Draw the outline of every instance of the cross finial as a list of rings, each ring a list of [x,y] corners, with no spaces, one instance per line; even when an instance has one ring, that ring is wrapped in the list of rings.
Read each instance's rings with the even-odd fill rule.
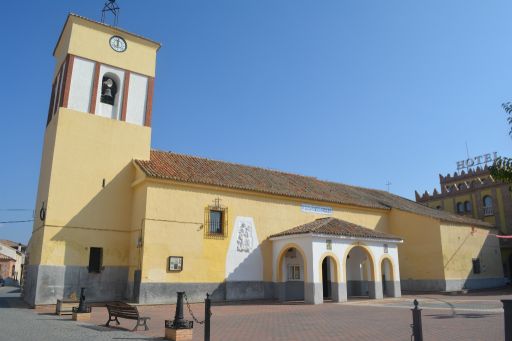
[[[216,208],[220,207],[220,203],[221,199],[218,197],[214,199],[214,203],[215,207],[218,207]]]
[[[392,184],[389,180],[386,184],[387,188],[387,191],[390,192],[390,187]]]

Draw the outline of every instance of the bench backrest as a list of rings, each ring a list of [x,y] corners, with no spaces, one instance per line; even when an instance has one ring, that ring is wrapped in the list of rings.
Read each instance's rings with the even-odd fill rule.
[[[137,307],[124,304],[120,305],[121,304],[106,304],[107,308],[109,312],[109,315],[127,318],[132,318],[137,319],[139,318],[139,314],[137,308]]]

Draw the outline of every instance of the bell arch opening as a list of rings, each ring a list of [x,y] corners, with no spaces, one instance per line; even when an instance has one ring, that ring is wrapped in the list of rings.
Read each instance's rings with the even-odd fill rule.
[[[121,102],[120,100],[121,88],[121,80],[117,75],[112,72],[106,72],[100,77],[101,83],[99,89],[100,93],[99,114],[104,117],[107,117],[113,119],[119,119]]]

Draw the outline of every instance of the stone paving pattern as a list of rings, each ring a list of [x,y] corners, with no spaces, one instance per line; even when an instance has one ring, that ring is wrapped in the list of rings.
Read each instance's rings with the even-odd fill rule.
[[[422,307],[424,340],[463,340],[504,341],[503,311],[500,299],[512,298],[511,291],[505,292],[485,292],[460,296],[429,295],[407,296],[397,299],[372,300],[360,299],[341,304],[329,303],[314,306],[301,304],[280,304],[273,302],[258,302],[235,304],[215,304],[212,308],[212,341],[246,341],[343,340],[411,340],[411,309],[413,299],[417,297]],[[98,340],[127,339],[136,340],[161,339],[164,334],[164,319],[172,319],[175,309],[175,305],[143,306],[138,307],[142,315],[151,317],[149,331],[127,332],[135,326],[135,321],[122,319],[120,327],[104,328],[108,315],[105,307],[93,307],[91,323],[77,323],[72,321],[70,316],[58,317],[54,315],[55,307],[50,306],[28,309],[16,298],[4,298],[0,288],[0,340]],[[191,304],[192,310],[199,320],[204,318],[204,304]],[[194,341],[203,341],[203,326],[194,323]],[[185,318],[191,318],[185,305]]]

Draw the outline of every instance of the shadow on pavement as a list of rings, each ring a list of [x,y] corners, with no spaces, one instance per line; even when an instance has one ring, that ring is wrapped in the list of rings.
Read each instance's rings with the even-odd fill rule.
[[[102,325],[89,325],[82,324],[80,327],[100,332],[131,332],[130,330],[120,327],[106,327]],[[163,340],[163,337],[147,337],[138,335],[134,333],[132,337],[113,337],[110,339],[115,340]]]
[[[5,308],[29,309],[30,309],[30,306],[21,299],[22,298],[16,297],[0,297],[0,309]]]
[[[436,319],[443,319],[462,318],[468,318],[473,319],[482,318],[493,317],[497,315],[498,314],[490,314],[470,313],[457,313],[453,314],[426,314],[423,316],[428,317],[432,317]]]

